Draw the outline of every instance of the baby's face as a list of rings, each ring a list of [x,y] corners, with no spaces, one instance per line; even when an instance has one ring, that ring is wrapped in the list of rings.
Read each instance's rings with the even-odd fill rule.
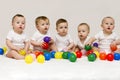
[[[66,36],[68,31],[68,24],[65,22],[63,23],[58,24],[57,29],[56,29],[59,35],[62,36]]]
[[[25,18],[24,17],[20,17],[16,16],[13,21],[12,24],[14,31],[18,33],[22,33],[25,27]]]
[[[40,33],[45,34],[46,34],[48,30],[50,25],[48,20],[40,20],[38,23],[37,27],[40,32]]]
[[[106,34],[108,33],[112,33],[112,32],[114,28],[114,20],[110,18],[106,18],[103,22],[101,26],[102,26],[103,30]]]
[[[86,39],[89,33],[89,29],[88,26],[84,25],[82,25],[78,27],[78,37],[82,40]]]

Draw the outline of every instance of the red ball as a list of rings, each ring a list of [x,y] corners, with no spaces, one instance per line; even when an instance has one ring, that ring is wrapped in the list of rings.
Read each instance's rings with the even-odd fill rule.
[[[48,43],[44,42],[42,44],[42,48],[44,49],[48,49],[49,47]]]
[[[36,55],[36,59],[40,54],[39,51],[37,51],[34,53]]]
[[[92,53],[93,53],[93,50],[89,50],[86,52],[86,56],[87,56]]]
[[[112,51],[116,51],[117,49],[117,45],[110,45],[111,52]]]
[[[109,55],[108,53],[106,57],[108,61],[113,61],[114,59],[114,57],[112,53],[109,53]]]
[[[106,60],[106,53],[104,52],[100,52],[99,58],[102,60]]]
[[[82,52],[80,51],[76,51],[76,54],[77,58],[81,58],[82,54]]]

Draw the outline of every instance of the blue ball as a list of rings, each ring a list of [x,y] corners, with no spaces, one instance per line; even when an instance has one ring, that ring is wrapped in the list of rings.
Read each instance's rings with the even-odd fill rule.
[[[68,59],[69,59],[72,53],[68,52]]]
[[[55,58],[55,53],[57,52],[54,51],[49,52],[51,53],[51,58]]]
[[[45,60],[50,60],[51,56],[50,53],[46,52],[47,53],[44,53]]]
[[[114,60],[120,60],[120,54],[118,53],[114,53]]]
[[[0,49],[0,55],[3,55],[4,53],[4,51],[1,47]]]

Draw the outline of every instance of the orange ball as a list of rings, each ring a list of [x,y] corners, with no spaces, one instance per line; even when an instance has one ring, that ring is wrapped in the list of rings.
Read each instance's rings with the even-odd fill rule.
[[[106,53],[104,52],[100,52],[99,58],[102,60],[106,60]]]
[[[110,45],[111,52],[112,51],[116,51],[117,49],[117,45]]]

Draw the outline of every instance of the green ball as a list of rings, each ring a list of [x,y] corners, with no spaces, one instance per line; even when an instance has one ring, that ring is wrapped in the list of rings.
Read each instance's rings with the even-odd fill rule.
[[[93,62],[94,61],[96,60],[96,55],[93,53],[92,53],[88,55],[88,60]]]
[[[63,52],[62,57],[64,59],[68,59],[68,52]]]
[[[71,54],[69,59],[71,62],[75,62],[77,58],[76,58],[75,54]]]
[[[87,51],[92,49],[93,48],[89,45],[85,45],[84,49]]]

